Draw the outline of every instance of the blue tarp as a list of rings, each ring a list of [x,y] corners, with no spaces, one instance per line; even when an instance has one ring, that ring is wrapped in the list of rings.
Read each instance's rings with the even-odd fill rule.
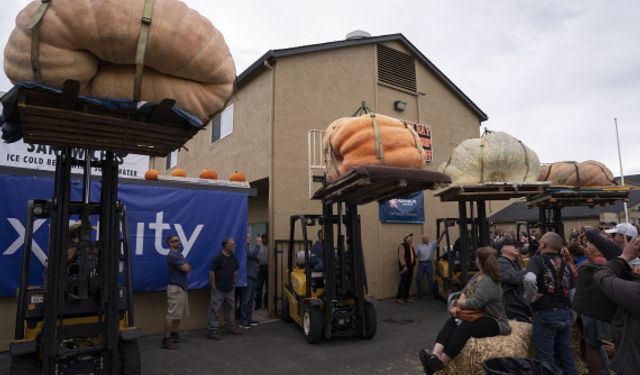
[[[0,115],[0,124],[2,127],[2,138],[7,143],[12,143],[22,139],[21,122],[19,113],[17,110],[17,104],[20,91],[26,89],[31,89],[51,93],[61,94],[63,89],[57,88],[33,81],[22,81],[17,84],[1,98],[3,108],[2,115]],[[142,115],[147,114],[154,110],[157,104],[153,103],[132,101],[124,99],[98,98],[94,97],[79,95],[78,99],[84,103],[102,107],[106,110],[126,109]],[[188,125],[201,129],[203,125],[202,121],[193,114],[174,106],[171,110]]]
[[[227,237],[233,237],[237,243],[235,255],[240,265],[238,286],[246,286],[246,250],[243,246],[246,238],[248,199],[247,193],[201,189],[179,188],[120,183],[117,196],[127,207],[133,270],[134,291],[162,290],[166,288],[167,276],[166,254],[169,250],[165,240],[169,234],[174,233],[180,237],[183,245],[183,254],[194,269],[189,275],[189,288],[209,288],[208,273],[212,258],[221,251],[221,241]],[[0,174],[0,190],[6,193],[0,195],[0,296],[14,296],[19,283],[23,253],[24,229],[26,225],[27,202],[31,199],[50,199],[53,191],[53,177],[17,176]],[[42,264],[48,250],[48,219],[37,219],[34,224],[34,236],[30,280],[30,284],[41,284],[44,271]],[[72,200],[81,200],[82,182],[75,179],[72,183]],[[91,200],[99,200],[100,184],[93,181],[91,188]]]

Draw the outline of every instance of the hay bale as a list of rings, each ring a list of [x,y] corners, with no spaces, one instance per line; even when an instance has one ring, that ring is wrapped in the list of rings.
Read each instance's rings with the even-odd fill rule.
[[[498,357],[529,357],[532,329],[533,325],[510,320],[509,323],[512,328],[511,334],[507,336],[498,336],[486,338],[472,338],[468,340],[461,353],[453,359],[445,369],[436,373],[439,375],[454,375],[483,374],[482,363],[488,359]]]

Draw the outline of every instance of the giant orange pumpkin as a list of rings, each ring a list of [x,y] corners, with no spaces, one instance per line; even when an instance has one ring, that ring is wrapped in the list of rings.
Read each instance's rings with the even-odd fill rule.
[[[354,117],[339,118],[328,126],[323,141],[323,150],[326,162],[326,175],[328,180],[334,180],[356,166],[365,165],[382,165],[411,168],[422,168],[424,161],[424,152],[418,135],[412,126],[408,126],[398,119],[378,114],[369,113]]]
[[[81,93],[86,95],[128,98],[132,97],[137,49],[146,0],[56,0],[50,2],[39,24],[39,64],[43,82],[60,88],[66,79],[78,80],[81,85]],[[188,7],[184,2],[175,0],[154,0],[148,39],[144,56],[144,78],[142,82],[141,100],[158,102],[165,98],[174,98],[178,106],[206,119],[222,109],[232,92],[235,78],[235,64],[222,35],[209,20]],[[4,67],[7,77],[14,83],[25,80],[34,80],[31,58],[33,21],[41,7],[41,1],[32,1],[16,16],[16,25],[4,49]]]
[[[204,179],[217,179],[218,177],[217,171],[215,169],[211,168],[207,169],[203,169],[200,173],[199,178]]]
[[[590,160],[579,163],[575,162],[559,162],[541,165],[539,176],[539,180],[544,181],[551,181],[553,185],[562,185],[586,187],[599,186],[607,186],[616,185],[612,172],[603,164],[597,161]]]
[[[246,180],[246,176],[241,172],[235,171],[234,173],[230,175],[229,180],[232,181],[241,182],[245,182]]]
[[[185,170],[181,168],[176,168],[170,172],[170,175],[176,177],[186,177],[187,175]]]
[[[147,180],[157,180],[159,175],[159,171],[154,169],[149,169],[151,170],[146,171],[144,177]]]

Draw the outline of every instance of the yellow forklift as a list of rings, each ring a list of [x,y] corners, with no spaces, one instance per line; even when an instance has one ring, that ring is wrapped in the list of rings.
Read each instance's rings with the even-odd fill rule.
[[[285,320],[292,320],[302,327],[306,341],[312,343],[338,336],[358,335],[366,339],[372,339],[376,334],[377,320],[375,307],[367,295],[367,281],[364,262],[358,206],[376,201],[381,202],[420,191],[437,187],[450,182],[450,178],[444,174],[425,170],[375,166],[361,166],[351,170],[334,182],[326,183],[312,197],[322,201],[323,215],[295,215],[290,218],[290,231],[286,274],[283,288],[282,315]],[[320,227],[323,233],[322,250],[322,267],[318,266],[319,259],[315,259],[311,250],[310,227],[314,235]],[[296,251],[294,244],[301,240],[303,244],[301,252]]]
[[[460,291],[466,283],[478,270],[474,263],[475,255],[475,249],[478,247],[477,236],[468,236],[472,233],[477,233],[477,220],[472,220],[472,227],[470,232],[465,235],[466,241],[460,235],[454,242],[451,237],[450,228],[463,226],[459,218],[438,218],[436,221],[436,231],[438,238],[444,233],[444,246],[439,245],[434,254],[433,264],[435,265],[434,276],[435,288],[432,288],[434,296],[447,300],[450,293]]]
[[[148,103],[140,107],[134,102],[84,97],[79,95],[80,84],[68,79],[60,89],[33,82],[19,83],[3,97],[3,138],[16,141],[22,138],[27,143],[48,145],[57,151],[52,199],[35,199],[28,202],[21,280],[18,292],[14,340],[10,343],[11,375],[34,374],[127,374],[136,375],[142,373],[138,340],[141,333],[134,323],[132,273],[126,207],[117,199],[118,191],[119,161],[128,153],[163,156],[178,148],[197,132],[200,121],[174,109],[175,100],[167,99],[158,104]],[[37,284],[32,281],[43,278],[31,266],[31,258],[34,223],[38,219],[49,219],[48,258],[45,267],[44,282]],[[76,169],[82,172],[80,200],[72,194],[72,186],[77,183],[71,172]],[[79,241],[70,237],[70,220],[81,219]],[[91,235],[92,225],[98,224],[96,236]],[[92,177],[92,171],[99,171],[100,177]]]

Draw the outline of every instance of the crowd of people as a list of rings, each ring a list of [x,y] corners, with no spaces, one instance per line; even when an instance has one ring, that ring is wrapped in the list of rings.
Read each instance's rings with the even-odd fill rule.
[[[236,327],[234,309],[239,312],[239,320],[238,328],[249,329],[260,324],[252,318],[254,309],[259,309],[262,304],[267,308],[268,294],[267,290],[268,270],[267,266],[269,253],[267,234],[261,234],[256,239],[256,245],[251,249],[250,244],[252,239],[248,236],[245,243],[247,256],[247,285],[243,287],[237,287],[237,274],[240,267],[235,255],[236,244],[233,238],[226,238],[222,241],[220,253],[213,258],[209,271],[210,286],[210,302],[208,310],[208,321],[207,338],[214,340],[221,340],[223,333],[229,335],[239,335],[240,333]],[[167,256],[168,275],[167,298],[168,309],[165,321],[162,348],[169,349],[178,349],[180,344],[186,341],[178,332],[181,320],[189,314],[188,289],[188,275],[192,268],[181,253],[181,243],[178,235],[172,234],[166,240],[170,250]],[[220,327],[221,317],[224,324]],[[240,303],[236,310],[236,302]]]
[[[588,227],[571,230],[568,242],[552,231],[542,235],[521,233],[517,238],[514,234],[497,232],[492,235],[492,246],[478,249],[475,253],[475,262],[478,270],[457,298],[450,298],[449,318],[442,327],[431,350],[421,350],[419,354],[425,373],[431,374],[441,369],[461,351],[469,338],[479,338],[510,334],[508,319],[532,324],[532,340],[535,350],[535,359],[549,368],[558,367],[565,375],[577,374],[576,363],[571,344],[571,328],[576,325],[581,332],[584,358],[590,374],[609,374],[611,370],[623,375],[635,373],[640,365],[640,244],[637,227],[630,224],[601,223],[599,227]],[[590,300],[586,308],[571,302],[581,294]],[[605,306],[614,312],[603,320],[597,320]],[[524,252],[530,256],[526,268],[521,267],[519,259]],[[406,249],[411,242],[406,236],[400,249]],[[405,263],[413,257],[409,254],[403,254]]]
[[[431,350],[421,350],[419,354],[425,373],[430,374],[443,368],[462,351],[470,337],[479,338],[510,334],[509,320],[532,324],[532,340],[537,361],[548,366],[561,368],[563,374],[577,374],[576,363],[571,344],[571,328],[579,327],[583,342],[583,355],[590,374],[608,374],[611,369],[622,375],[633,374],[640,365],[640,239],[637,227],[627,223],[617,224],[603,223],[598,227],[586,227],[571,230],[567,241],[555,232],[520,234],[498,232],[492,233],[490,246],[475,250],[474,263],[478,270],[459,294],[450,299],[448,310],[450,316],[439,331]],[[266,234],[257,237],[255,247],[250,248],[250,237],[244,244],[247,248],[247,287],[236,288],[238,261],[234,255],[236,246],[233,237],[221,242],[222,251],[213,259],[210,267],[211,297],[208,312],[208,338],[219,341],[223,334],[238,335],[233,312],[239,301],[239,327],[248,329],[258,324],[252,317],[252,312],[267,301],[266,281],[267,277],[268,238]],[[415,249],[412,234],[407,232],[397,250],[400,279],[396,300],[398,304],[413,302],[410,291],[415,269],[418,298],[434,293],[434,254],[443,236],[432,242],[426,234]],[[171,251],[167,254],[168,274],[167,300],[168,306],[162,348],[175,349],[185,340],[178,333],[180,321],[188,314],[187,276],[192,268],[181,254],[179,236],[171,235],[166,239]],[[593,304],[585,308],[575,302],[586,294],[595,301],[599,293],[610,302]],[[319,232],[313,251],[322,260],[322,232]],[[606,305],[613,306],[611,316],[604,317],[598,310]],[[523,268],[521,254],[527,254],[528,262]]]

